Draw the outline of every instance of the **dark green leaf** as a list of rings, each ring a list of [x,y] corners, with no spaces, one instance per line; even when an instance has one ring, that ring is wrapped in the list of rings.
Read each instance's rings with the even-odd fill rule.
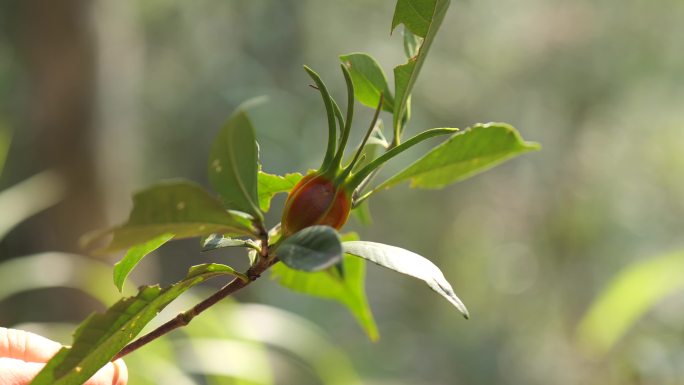
[[[400,24],[404,24],[406,28],[419,37],[426,38],[432,29],[438,28],[451,0],[398,0],[396,5],[392,23],[392,31]]]
[[[270,203],[275,194],[282,193],[287,193],[304,177],[298,173],[289,173],[283,176],[265,173],[266,172],[259,171],[258,176],[258,193],[260,209],[264,212],[268,212],[270,208]]]
[[[321,298],[337,301],[345,305],[368,335],[371,340],[376,341],[379,336],[377,327],[368,303],[365,291],[365,260],[349,255],[345,255],[341,263],[324,271],[312,273],[299,271],[289,268],[283,264],[277,264],[271,269],[273,278],[286,287],[297,292]],[[345,240],[353,240],[358,238],[355,233],[341,237]]]
[[[212,146],[209,161],[209,179],[211,184],[221,196],[229,208],[246,212],[260,220],[264,219],[258,205],[259,201],[257,191],[258,181],[257,175],[258,169],[258,150],[253,127],[244,109],[238,109],[227,121],[220,131]]]
[[[407,63],[398,66],[394,68],[395,86],[395,98],[393,118],[393,126],[396,132],[400,127],[406,111],[408,100],[416,80],[424,62],[430,47],[448,9],[451,0],[398,0],[396,6],[392,24],[392,30],[401,23],[412,33],[423,39],[417,54],[411,57]]]
[[[133,200],[133,208],[127,223],[112,230],[113,237],[109,245],[100,252],[109,252],[124,249],[143,244],[165,234],[173,234],[175,239],[195,237],[216,233],[240,235],[250,235],[254,232],[249,218],[245,214],[226,210],[220,202],[198,185],[188,181],[167,181],[153,186],[134,195]],[[108,234],[102,234],[91,241],[102,237]]]
[[[181,294],[191,287],[216,276],[233,274],[232,269],[224,265],[208,264],[193,267],[184,280],[164,289],[157,286],[143,286],[136,296],[122,299],[109,308],[105,313],[93,314],[80,325],[74,335],[74,341],[71,347],[64,347],[48,362],[44,368],[31,383],[31,385],[75,385],[83,383],[108,362],[144,328],[160,311]]]
[[[353,84],[355,97],[361,103],[374,109],[378,106],[381,93],[384,97],[383,102],[383,109],[390,112],[393,112],[393,98],[388,86],[386,77],[382,69],[375,59],[369,55],[364,53],[353,53],[340,56],[340,60],[349,70]]]
[[[355,241],[342,243],[345,253],[346,253],[366,259],[379,265],[390,269],[422,280],[426,282],[430,288],[444,297],[462,313],[468,319],[468,312],[465,306],[457,296],[439,268],[430,261],[419,255],[398,247],[373,242]]]
[[[525,142],[514,128],[504,123],[490,123],[486,124],[478,124],[466,130],[457,133],[402,171],[381,184],[378,188],[386,188],[407,180],[411,181],[411,187],[432,188],[441,188],[449,184],[465,179],[490,168],[506,160],[526,152],[538,150],[540,147],[537,143]]]
[[[277,247],[275,252],[277,257],[287,266],[296,270],[311,272],[323,270],[339,262],[342,257],[342,248],[340,238],[336,230],[331,227],[317,225],[303,229],[287,238]]]
[[[113,275],[114,283],[119,291],[122,291],[126,279],[135,266],[148,254],[157,249],[169,241],[175,236],[171,233],[165,233],[156,238],[142,244],[133,247],[129,249],[124,258],[115,264]]]

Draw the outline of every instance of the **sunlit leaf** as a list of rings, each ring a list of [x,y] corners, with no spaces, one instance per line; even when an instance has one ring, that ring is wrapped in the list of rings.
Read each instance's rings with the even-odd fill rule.
[[[50,171],[46,171],[29,178],[0,192],[0,225],[0,239],[4,238],[7,233],[20,223],[32,216],[60,202],[66,194],[64,182],[56,173]]]
[[[359,102],[374,109],[378,106],[381,93],[383,96],[383,109],[390,112],[393,112],[393,98],[388,86],[386,77],[382,69],[375,59],[369,55],[364,53],[352,53],[345,55],[341,55],[340,60],[349,70],[354,88],[354,95]]]
[[[75,332],[72,346],[63,348],[48,362],[44,368],[31,383],[31,385],[74,385],[83,383],[108,362],[125,346],[168,304],[189,288],[213,277],[233,273],[226,265],[207,264],[193,267],[182,281],[163,289],[158,286],[143,286],[136,296],[122,299],[109,308],[105,313],[93,314],[82,323]]]
[[[120,261],[115,264],[113,275],[114,283],[119,291],[122,291],[126,279],[130,273],[141,260],[147,255],[169,241],[175,236],[171,233],[166,233],[142,244],[132,247]]]
[[[283,176],[265,173],[266,172],[259,171],[258,176],[258,192],[259,206],[263,212],[268,212],[270,208],[270,202],[275,195],[279,193],[287,193],[304,177],[298,173],[289,173]]]
[[[226,210],[220,202],[198,185],[187,181],[171,181],[155,185],[134,195],[133,200],[133,207],[128,222],[112,230],[113,234],[111,243],[99,252],[108,252],[124,249],[143,244],[165,234],[173,234],[175,239],[197,237],[215,233],[241,235],[250,235],[254,231],[249,219],[243,214]]]
[[[263,219],[259,206],[258,190],[258,150],[253,126],[244,110],[239,108],[227,121],[220,131],[212,146],[209,159],[209,179],[211,184],[220,195],[229,208],[249,213],[256,218]]]
[[[237,239],[226,236],[219,234],[212,234],[203,238],[201,241],[202,252],[221,248],[230,247],[248,247],[255,248],[258,246],[251,240]]]
[[[282,285],[296,292],[330,300],[338,301],[346,306],[369,337],[373,342],[379,338],[378,330],[367,300],[365,289],[365,260],[349,255],[345,255],[341,263],[344,274],[340,274],[340,269],[335,266],[323,271],[312,273],[299,271],[289,268],[283,264],[277,264],[271,269],[272,277]],[[359,238],[356,234],[351,233],[343,236],[343,240],[354,240]]]
[[[111,265],[99,260],[78,255],[59,252],[45,252],[4,260],[0,265],[0,301],[25,291],[44,289],[50,289],[56,287],[66,287],[78,290],[92,297],[104,305],[111,304],[120,298],[118,291],[111,286],[103,284],[111,279]]]
[[[265,347],[260,344],[235,338],[230,339],[208,338],[200,338],[194,337],[176,342],[178,364],[187,372],[213,377],[205,383],[213,385],[221,384],[242,385],[261,385],[274,384],[268,352]]]
[[[684,290],[684,250],[659,257],[637,262],[620,271],[606,286],[592,303],[588,311],[579,324],[577,337],[580,343],[589,354],[602,355],[606,353],[622,338],[632,325],[650,309],[666,297],[680,291]]]
[[[466,130],[456,133],[446,141],[436,147],[402,171],[382,183],[378,188],[387,188],[407,180],[411,180],[411,187],[432,188],[441,188],[447,185],[475,175],[522,153],[538,150],[540,147],[537,143],[525,142],[514,128],[504,123],[489,123],[476,125]]]
[[[392,31],[401,23],[413,34],[424,39],[416,55],[411,57],[408,62],[394,68],[395,88],[395,100],[393,118],[393,128],[399,127],[406,111],[408,100],[416,80],[424,62],[430,47],[448,9],[451,0],[398,0],[395,9],[392,25]],[[415,46],[410,49],[415,50]]]
[[[323,385],[354,385],[363,383],[360,379],[347,354],[332,340],[328,334],[317,325],[302,315],[268,305],[237,303],[233,301],[221,301],[202,317],[192,321],[199,323],[191,330],[187,331],[193,342],[199,337],[212,338],[222,337],[231,341],[240,340],[271,348],[270,365],[262,368],[259,361],[253,363],[244,357],[231,355],[230,366],[238,365],[253,371],[257,369],[269,375],[283,358],[289,363],[294,359],[313,375],[319,377],[313,382]],[[225,363],[226,354],[219,353],[212,358],[202,354],[204,361],[209,360],[211,364],[218,366],[221,362]],[[190,354],[203,348],[196,349],[181,349]]]
[[[342,243],[345,253],[366,259],[379,265],[390,269],[422,280],[426,282],[430,288],[444,297],[462,313],[468,319],[468,312],[465,306],[457,296],[439,268],[430,261],[419,255],[404,249],[397,247],[374,242],[356,241]]]
[[[285,239],[275,250],[276,255],[285,265],[296,270],[311,272],[323,270],[339,262],[342,257],[342,248],[340,238],[337,232],[333,227],[317,225],[309,227],[303,229]]]

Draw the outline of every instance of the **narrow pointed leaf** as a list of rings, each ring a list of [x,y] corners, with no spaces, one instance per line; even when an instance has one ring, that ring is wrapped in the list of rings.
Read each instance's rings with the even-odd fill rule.
[[[444,297],[462,313],[467,318],[469,317],[468,312],[465,306],[457,296],[439,268],[430,261],[419,255],[404,249],[397,247],[374,242],[356,241],[342,243],[345,253],[366,259],[379,265],[390,269],[425,281],[431,289]]]
[[[197,237],[214,233],[241,235],[250,235],[254,232],[250,220],[246,214],[226,210],[220,202],[198,185],[189,181],[176,180],[158,184],[133,195],[133,207],[128,222],[111,230],[113,236],[110,244],[98,252],[102,253],[125,249],[145,243],[165,234],[173,234],[175,239]],[[93,242],[109,234],[104,233],[88,241]]]
[[[370,308],[365,291],[365,260],[346,254],[343,258],[342,262],[324,271],[310,273],[292,269],[283,264],[275,264],[271,270],[271,277],[284,286],[296,292],[316,297],[340,302],[348,309],[371,340],[376,341],[379,337],[378,329]],[[359,238],[356,234],[351,233],[341,236],[345,240],[354,240]]]
[[[406,111],[410,94],[436,34],[443,20],[451,0],[398,0],[395,9],[392,25],[392,31],[401,23],[414,35],[423,39],[416,55],[411,57],[407,63],[398,66],[394,68],[395,88],[395,100],[393,118],[393,125],[395,132],[400,125]],[[410,49],[415,50],[415,46]]]
[[[220,195],[228,207],[248,213],[259,220],[264,219],[260,210],[257,188],[258,184],[258,150],[253,126],[244,110],[239,108],[225,123],[214,142],[210,153],[208,170],[210,183]]]
[[[258,190],[259,206],[263,212],[268,212],[270,208],[270,204],[272,199],[276,194],[289,192],[302,178],[302,174],[296,173],[289,173],[282,176],[266,173],[259,170],[258,177]]]
[[[296,270],[300,270],[310,272],[318,271],[326,269],[339,262],[342,257],[342,248],[340,238],[337,232],[332,227],[316,225],[303,229],[284,240],[276,249],[276,255],[285,265]]]
[[[340,56],[341,61],[349,70],[353,84],[355,97],[361,103],[374,109],[378,106],[381,93],[383,96],[383,110],[392,112],[394,103],[392,95],[389,89],[386,77],[382,69],[375,59],[369,55],[364,53],[353,53]]]
[[[132,247],[120,261],[115,264],[113,273],[114,283],[119,291],[123,291],[123,287],[126,279],[130,273],[144,257],[172,239],[175,235],[171,233],[166,233],[142,244]]]
[[[62,348],[47,364],[31,383],[31,385],[67,385],[82,384],[98,370],[107,363],[125,346],[134,339],[143,328],[150,321],[166,306],[189,288],[216,276],[232,274],[231,270],[224,265],[208,264],[193,267],[186,278],[175,284],[163,289],[158,286],[143,286],[136,296],[124,298],[117,302],[104,313],[93,314],[82,323],[75,332],[73,346]]]
[[[540,147],[537,143],[525,142],[514,128],[504,123],[489,123],[476,125],[466,130],[456,133],[446,141],[436,147],[402,171],[382,183],[378,188],[387,188],[407,180],[411,180],[411,187],[416,187],[434,189],[468,178],[516,156],[526,152],[538,150]]]

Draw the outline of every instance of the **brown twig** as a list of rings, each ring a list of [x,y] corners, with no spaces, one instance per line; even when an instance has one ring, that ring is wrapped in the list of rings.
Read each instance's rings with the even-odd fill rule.
[[[149,333],[132,342],[123,348],[112,360],[113,361],[123,357],[162,336],[178,328],[188,325],[193,318],[228,296],[247,286],[260,277],[260,275],[278,261],[277,258],[269,256],[268,233],[262,226],[258,226],[259,228],[261,243],[260,259],[244,273],[250,279],[246,281],[241,278],[235,278],[216,292],[190,309],[179,314],[175,317]]]

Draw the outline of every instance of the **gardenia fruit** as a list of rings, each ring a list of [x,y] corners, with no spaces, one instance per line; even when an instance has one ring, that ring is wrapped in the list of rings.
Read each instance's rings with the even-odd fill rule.
[[[351,208],[351,194],[347,192],[343,185],[337,185],[323,174],[314,173],[306,176],[291,190],[286,201],[282,221],[283,235],[290,235],[304,228],[315,225],[326,225],[339,230],[347,221]]]

